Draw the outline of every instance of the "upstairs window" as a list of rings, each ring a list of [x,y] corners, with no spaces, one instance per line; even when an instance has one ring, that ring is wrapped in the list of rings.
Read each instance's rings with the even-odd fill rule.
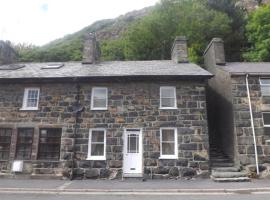
[[[88,156],[88,159],[91,160],[105,160],[106,158],[106,137],[106,133],[105,129],[90,129],[89,138]]]
[[[160,159],[177,159],[178,157],[178,152],[177,135],[177,129],[175,128],[161,128],[160,131]]]
[[[0,160],[7,160],[9,159],[10,147],[11,141],[12,129],[6,128],[0,128]]]
[[[38,110],[39,96],[40,91],[39,88],[25,88],[23,101],[23,105],[21,110]]]
[[[30,160],[31,158],[32,147],[33,139],[34,129],[32,128],[19,128],[18,131],[17,139],[16,154],[16,159],[19,160]]]
[[[260,79],[261,92],[262,96],[270,96],[270,79]]]
[[[265,112],[264,114],[263,112],[263,116],[264,130],[264,134],[270,136],[270,112]]]
[[[163,109],[175,109],[177,108],[176,95],[176,88],[174,87],[160,87],[160,108]]]
[[[108,94],[107,88],[101,87],[94,87],[96,88],[92,88],[91,105],[91,109],[94,110],[107,110]]]
[[[39,146],[38,159],[43,160],[59,160],[60,150],[61,141],[61,137],[62,129],[58,128],[42,128],[44,129],[40,129],[39,144]]]

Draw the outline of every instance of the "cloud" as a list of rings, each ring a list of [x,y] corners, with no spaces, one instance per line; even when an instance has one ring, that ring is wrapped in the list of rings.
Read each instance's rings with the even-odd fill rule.
[[[41,11],[46,12],[48,11],[48,4],[46,3],[42,4],[40,7]]]
[[[22,42],[30,43],[38,45],[42,45],[48,42],[79,30],[89,25],[98,20],[110,18],[114,18],[120,15],[133,10],[138,9],[155,4],[158,0],[22,0],[1,0],[0,13],[0,39],[10,40],[17,43]]]

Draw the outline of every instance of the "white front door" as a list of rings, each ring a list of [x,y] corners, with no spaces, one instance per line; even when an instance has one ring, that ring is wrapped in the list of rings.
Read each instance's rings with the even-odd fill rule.
[[[124,139],[124,158],[123,156],[124,161],[123,172],[125,177],[141,177],[143,173],[142,172],[142,133],[140,129],[127,129],[125,130]]]

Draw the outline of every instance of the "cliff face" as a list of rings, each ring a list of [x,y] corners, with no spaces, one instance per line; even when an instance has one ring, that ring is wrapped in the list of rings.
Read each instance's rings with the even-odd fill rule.
[[[236,4],[236,6],[238,6],[248,11],[249,12],[250,12],[258,8],[260,6],[258,5],[266,4],[270,4],[270,0],[238,0]]]
[[[13,63],[17,61],[17,55],[15,51],[11,46],[9,42],[5,42],[0,40],[0,65]]]

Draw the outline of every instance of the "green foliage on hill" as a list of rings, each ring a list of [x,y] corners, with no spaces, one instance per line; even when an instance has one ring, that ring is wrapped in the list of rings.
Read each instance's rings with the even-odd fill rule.
[[[83,41],[83,37],[86,33],[95,32],[101,45],[102,60],[145,60],[170,59],[171,47],[175,37],[183,35],[188,38],[189,56],[191,61],[202,64],[203,52],[210,40],[214,37],[220,37],[224,39],[226,49],[226,59],[229,61],[242,61],[242,53],[246,48],[248,39],[251,46],[248,53],[243,54],[246,60],[266,60],[269,55],[269,44],[267,38],[268,27],[264,27],[265,33],[265,37],[261,36],[258,30],[267,23],[262,20],[256,19],[263,16],[267,17],[270,11],[265,6],[257,11],[248,18],[246,12],[235,6],[236,0],[160,0],[159,3],[150,9],[145,9],[126,14],[115,19],[103,20],[97,22],[75,33],[54,41],[41,47],[37,47],[29,45],[19,45],[15,46],[20,56],[20,60],[25,62],[30,61],[79,61],[82,59]],[[247,37],[244,34],[247,28]]]
[[[269,5],[267,6],[263,6],[251,14],[249,17],[248,23],[246,27],[247,33],[247,37],[250,44],[250,48],[249,48],[247,53],[244,54],[244,58],[248,61],[270,61],[270,7]]]

